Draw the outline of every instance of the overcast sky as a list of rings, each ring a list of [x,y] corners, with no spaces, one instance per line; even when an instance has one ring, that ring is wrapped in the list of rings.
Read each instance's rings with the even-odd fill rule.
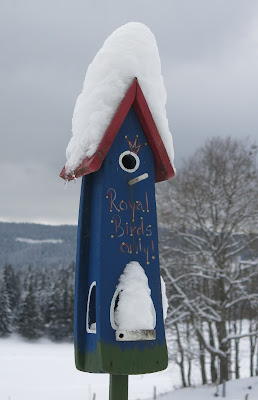
[[[258,0],[131,0],[127,2],[119,0],[100,1],[74,0],[1,0],[0,11],[0,40],[1,44],[0,81],[0,127],[1,131],[0,154],[0,221],[25,221],[58,224],[68,223],[76,224],[79,204],[80,180],[64,189],[64,183],[59,174],[65,162],[65,150],[71,136],[71,120],[76,99],[81,90],[87,68],[107,37],[117,28],[127,22],[138,21],[147,25],[155,35],[159,49],[163,75],[167,92],[167,114],[174,141],[176,167],[208,138],[218,135],[222,136],[247,137],[258,142]]]

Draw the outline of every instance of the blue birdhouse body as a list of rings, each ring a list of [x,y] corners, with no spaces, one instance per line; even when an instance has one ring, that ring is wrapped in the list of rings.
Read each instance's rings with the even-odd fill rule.
[[[157,165],[160,161],[155,153],[161,154],[157,149],[161,141],[156,140],[156,148],[148,125],[143,117],[144,112],[139,105],[147,103],[135,102],[133,98],[130,104],[127,100],[123,118],[120,113],[120,126],[111,139],[106,138],[107,147],[102,144],[98,156],[102,164],[99,169],[91,172],[89,166],[80,169],[87,172],[82,181],[77,243],[74,338],[76,367],[80,370],[90,372],[104,372],[112,374],[139,374],[153,372],[166,369],[168,361],[164,327],[161,290],[155,193],[155,180],[157,180]],[[146,329],[120,329],[116,319],[116,312],[122,293],[117,289],[120,278],[128,264],[133,261],[138,262],[147,277],[153,305],[153,327]],[[163,168],[161,172],[165,177],[167,170]],[[136,306],[135,313],[139,312]],[[135,88],[138,83],[134,81]]]

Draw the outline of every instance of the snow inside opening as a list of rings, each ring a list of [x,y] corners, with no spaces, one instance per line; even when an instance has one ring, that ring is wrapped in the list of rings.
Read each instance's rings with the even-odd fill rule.
[[[89,333],[96,333],[96,281],[93,281],[89,289],[89,291],[87,303],[86,322],[86,331]]]
[[[120,277],[116,292],[119,293],[119,300],[115,310],[114,321],[119,330],[144,330],[142,329],[150,330],[155,328],[156,322],[156,316],[154,306],[151,297],[151,291],[148,284],[148,279],[144,270],[138,262],[132,260],[125,268],[122,275]]]
[[[162,276],[161,277],[161,287],[162,301],[163,313],[163,317],[164,321],[166,320],[167,316],[167,312],[169,305],[168,300],[166,294],[166,285],[164,280]]]
[[[67,174],[72,173],[86,157],[92,156],[95,152],[119,105],[135,77],[137,77],[169,157],[172,165],[174,156],[172,137],[170,132],[166,115],[166,91],[164,86],[158,49],[155,38],[150,29],[143,24],[135,22],[131,22],[117,29],[108,37],[88,68],[82,90],[76,102],[72,122],[72,137],[67,147],[66,152],[67,161],[65,166]]]

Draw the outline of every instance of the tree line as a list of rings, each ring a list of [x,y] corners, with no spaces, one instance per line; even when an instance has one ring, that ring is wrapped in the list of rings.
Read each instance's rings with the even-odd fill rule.
[[[16,270],[10,265],[4,265],[1,270],[0,279],[0,337],[6,337],[12,333],[16,333],[27,339],[33,340],[45,336],[55,341],[72,340],[73,336],[74,278],[75,263],[68,265],[63,265],[56,268],[34,268],[27,266]]]
[[[257,146],[245,140],[236,140],[229,138],[212,138],[183,164],[176,177],[158,189],[159,220],[165,227],[166,235],[160,245],[160,257],[162,270],[167,286],[170,307],[168,317],[167,326],[177,340],[171,355],[179,365],[183,386],[191,385],[191,365],[195,355],[193,349],[198,356],[201,374],[203,383],[227,380],[233,376],[240,378],[239,345],[244,336],[249,338],[250,367],[250,376],[255,374],[255,351],[257,355],[258,317],[258,197]]]

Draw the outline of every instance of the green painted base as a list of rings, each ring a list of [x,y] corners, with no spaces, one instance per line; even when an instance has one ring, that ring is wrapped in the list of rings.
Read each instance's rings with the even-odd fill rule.
[[[156,345],[151,348],[146,348],[141,351],[136,344],[134,349],[127,349],[123,352],[119,346],[119,345],[112,346],[102,342],[97,344],[97,348],[95,352],[87,352],[82,355],[75,346],[75,361],[77,369],[86,372],[99,373],[103,372],[112,374],[125,375],[129,375],[142,374],[156,372],[166,369],[168,364],[168,357],[166,344],[165,340],[162,346]]]

